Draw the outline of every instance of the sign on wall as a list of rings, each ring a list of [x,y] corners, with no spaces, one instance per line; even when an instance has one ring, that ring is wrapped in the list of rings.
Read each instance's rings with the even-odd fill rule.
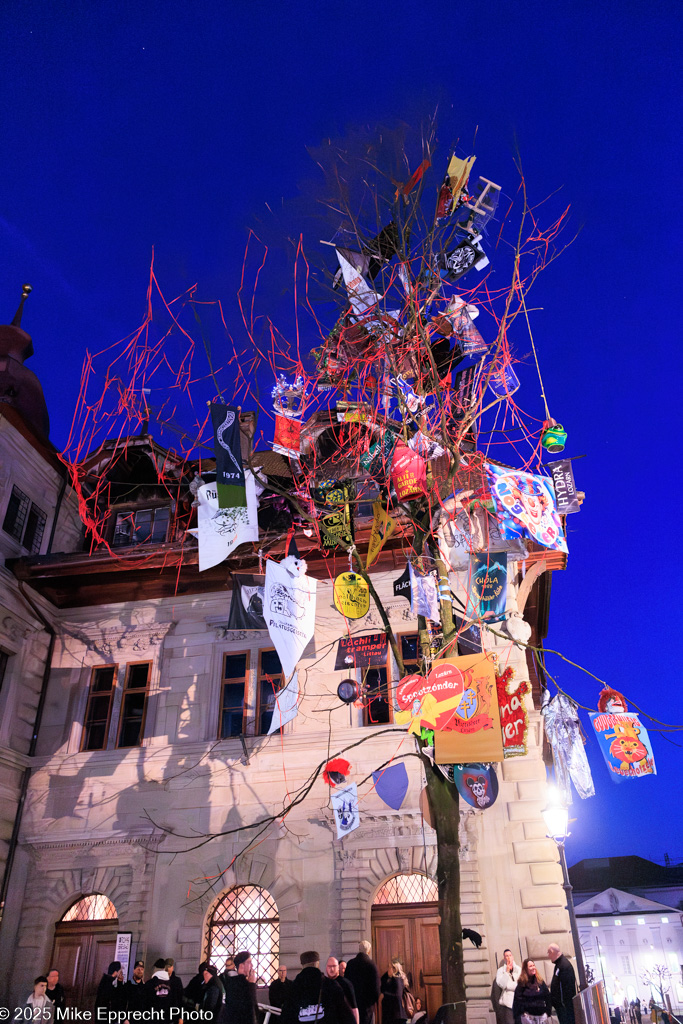
[[[124,979],[126,982],[129,977],[129,967],[131,955],[132,939],[132,933],[128,932],[118,932],[116,938],[116,943],[114,960],[120,961]]]

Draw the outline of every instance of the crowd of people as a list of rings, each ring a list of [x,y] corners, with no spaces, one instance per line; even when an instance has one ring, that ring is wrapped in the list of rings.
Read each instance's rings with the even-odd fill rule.
[[[381,1024],[426,1024],[426,1014],[419,999],[413,999],[408,978],[399,959],[393,958],[382,977],[370,954],[370,942],[360,942],[358,954],[347,962],[330,955],[321,971],[319,953],[311,949],[300,955],[301,970],[293,981],[287,978],[287,967],[278,968],[278,977],[269,985],[267,1005],[280,1015],[283,1024],[373,1024],[376,1004],[382,996]],[[222,974],[209,960],[200,964],[196,974],[185,986],[176,973],[174,958],[159,959],[154,963],[151,975],[145,981],[145,962],[135,961],[131,979],[125,981],[120,961],[111,961],[99,984],[95,1000],[95,1011],[107,1011],[99,1017],[113,1021],[108,1015],[114,1012],[120,1022],[151,1019],[176,1023],[194,1011],[200,1011],[199,1020],[220,1024],[258,1024],[261,1019],[257,997],[257,980],[251,954],[245,950],[228,959]],[[66,1005],[65,991],[59,981],[59,970],[53,969],[45,976],[39,976],[27,1001],[34,1009],[33,1020],[53,1020],[58,1008]],[[139,1011],[157,1011],[152,1015],[139,1015]]]
[[[576,978],[571,963],[556,944],[548,946],[547,955],[553,966],[553,974],[550,989],[540,976],[535,961],[530,958],[524,959],[521,968],[515,961],[511,949],[504,950],[504,962],[497,971],[492,988],[491,997],[496,1014],[497,1024],[546,1024],[554,1011],[560,1024],[575,1024],[573,999],[577,991]]]

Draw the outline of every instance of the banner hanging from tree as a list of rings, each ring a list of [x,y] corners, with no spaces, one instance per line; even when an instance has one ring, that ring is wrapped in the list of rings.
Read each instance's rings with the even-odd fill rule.
[[[289,680],[305,648],[313,636],[315,627],[316,593],[317,580],[305,575],[307,563],[289,555],[280,563],[268,559],[265,577],[265,604],[264,611],[269,633],[278,654],[285,678]]]
[[[507,595],[507,553],[503,551],[490,551],[486,553],[477,553],[472,556],[467,609],[467,616],[472,619],[496,622],[505,618]]]
[[[356,783],[349,783],[342,788],[331,791],[330,798],[334,813],[338,839],[342,839],[359,826],[359,810]]]
[[[335,670],[351,668],[385,667],[388,653],[388,643],[386,633],[375,633],[371,634],[348,636],[340,638],[335,661]]]
[[[219,504],[220,509],[245,506],[245,476],[242,461],[239,422],[239,409],[217,403],[211,403],[211,416],[214,433],[214,447],[216,462],[216,484]]]
[[[656,770],[652,748],[647,730],[641,723],[637,714],[621,713],[594,712],[589,714],[598,739],[599,745],[611,776],[617,781],[624,778],[634,778],[656,774]]]
[[[268,630],[263,611],[265,580],[265,574],[241,574],[233,573],[232,578],[232,591],[228,621],[228,629],[235,630]]]
[[[547,468],[551,471],[557,509],[560,514],[568,514],[581,511],[575,484],[571,460],[560,460],[553,462],[547,463]]]
[[[567,547],[549,478],[486,463],[486,469],[489,485],[496,507],[496,512],[501,522],[501,532],[505,537],[526,536],[548,548],[567,552]]]
[[[197,537],[199,545],[199,572],[204,571],[222,562],[235,548],[244,543],[258,541],[258,507],[254,477],[248,469],[245,474],[245,487],[246,497],[244,506],[220,509],[216,484],[211,483],[200,486],[197,492],[198,505],[197,516],[197,528],[188,532]]]

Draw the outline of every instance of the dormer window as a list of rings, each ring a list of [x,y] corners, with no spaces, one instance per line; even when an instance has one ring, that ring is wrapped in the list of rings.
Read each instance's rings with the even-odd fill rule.
[[[169,505],[153,508],[134,509],[118,512],[116,518],[113,542],[113,547],[119,547],[143,544],[154,544],[167,542],[171,510]]]
[[[47,518],[46,513],[41,509],[19,488],[14,484],[3,523],[3,530],[19,542],[32,554],[39,554]]]

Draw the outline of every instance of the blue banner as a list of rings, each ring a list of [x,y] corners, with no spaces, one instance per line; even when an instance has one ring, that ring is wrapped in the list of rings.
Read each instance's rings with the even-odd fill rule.
[[[617,781],[623,778],[636,778],[646,775],[655,775],[656,771],[653,752],[647,731],[642,725],[637,714],[621,713],[596,712],[588,714],[596,732],[599,744],[611,776]]]

